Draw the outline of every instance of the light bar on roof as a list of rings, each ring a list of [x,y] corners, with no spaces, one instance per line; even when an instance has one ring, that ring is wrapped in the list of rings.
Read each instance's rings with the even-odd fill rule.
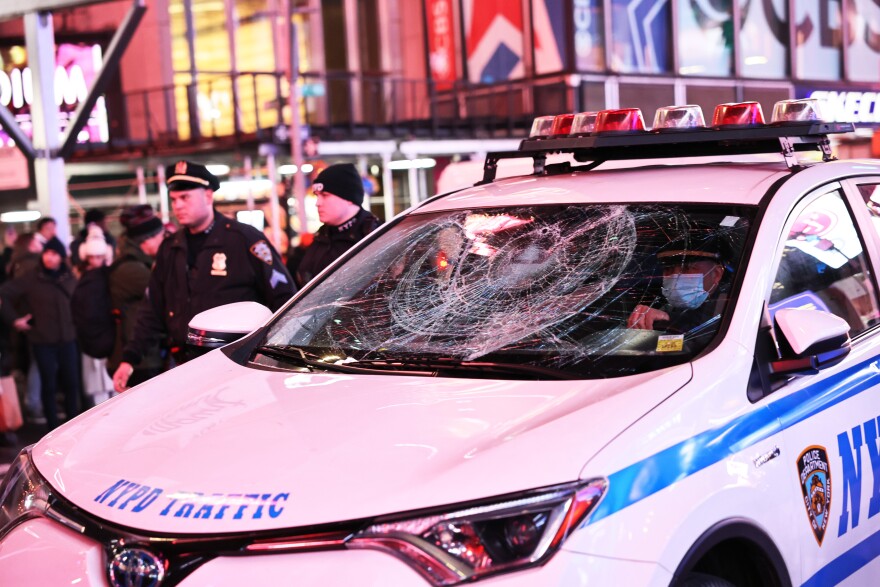
[[[572,123],[570,135],[574,136],[581,135],[586,135],[594,132],[596,120],[598,113],[597,111],[588,111],[575,114]]]
[[[555,116],[551,130],[551,136],[557,137],[558,136],[565,136],[569,135],[571,130],[574,114],[563,114]]]
[[[661,132],[691,130],[697,128],[705,128],[705,123],[701,107],[697,105],[686,105],[684,106],[670,106],[657,109],[653,123],[652,130],[656,132]]]
[[[820,101],[816,99],[811,99],[798,99],[778,101],[774,106],[771,122],[774,124],[799,124],[819,122],[823,120]]]
[[[718,128],[745,127],[763,125],[764,121],[763,113],[760,103],[753,101],[733,103],[727,103],[716,106],[713,118],[713,126]]]
[[[551,136],[551,133],[555,116],[542,116],[534,119],[532,127],[528,138],[539,138]]]
[[[625,108],[623,109],[604,110],[599,112],[596,119],[595,134],[645,132],[645,126],[640,108]]]

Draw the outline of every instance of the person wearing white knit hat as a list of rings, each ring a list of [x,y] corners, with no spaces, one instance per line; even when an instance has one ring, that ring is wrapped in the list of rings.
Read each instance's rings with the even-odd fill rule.
[[[113,251],[106,241],[103,229],[97,224],[93,223],[88,225],[85,238],[78,248],[78,252],[80,261],[81,279],[85,278],[87,273],[94,271],[99,271],[111,264],[113,259]],[[88,399],[94,406],[110,398],[114,393],[112,380],[107,371],[107,359],[89,356],[86,352],[81,352],[81,361],[83,389]],[[72,307],[75,319],[78,308]]]
[[[90,224],[87,228],[87,234],[85,238],[78,248],[78,254],[81,261],[81,271],[94,269],[111,264],[113,259],[113,251],[106,241],[103,231],[97,224]]]

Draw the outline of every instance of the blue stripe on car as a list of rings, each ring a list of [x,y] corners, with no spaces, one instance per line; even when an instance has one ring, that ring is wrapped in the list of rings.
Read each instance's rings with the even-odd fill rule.
[[[588,524],[594,523],[627,507],[693,474],[778,433],[880,383],[880,368],[875,357],[832,376],[733,420],[722,427],[708,430],[609,475],[609,490],[600,504],[588,519]]]
[[[880,360],[872,358],[780,399],[773,401],[718,428],[705,431],[609,475],[609,490],[595,511],[588,518],[585,524],[593,524],[642,500],[700,471],[820,413],[854,396],[880,384]],[[877,532],[826,565],[804,584],[812,587],[837,583],[860,569],[880,554],[880,532]]]
[[[880,531],[878,531],[838,557],[822,568],[801,585],[804,587],[821,587],[838,584],[863,567],[880,554]]]

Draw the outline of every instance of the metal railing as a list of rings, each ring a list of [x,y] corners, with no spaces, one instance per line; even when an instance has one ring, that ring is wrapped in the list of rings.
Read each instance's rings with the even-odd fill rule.
[[[489,85],[481,85],[464,82],[437,84],[431,80],[342,72],[302,73],[300,118],[312,135],[329,140],[404,137],[467,138],[523,136],[535,115],[573,110],[579,89],[568,87],[562,77],[510,81]],[[150,153],[187,148],[198,149],[230,143],[269,142],[286,143],[289,139],[286,132],[290,119],[287,76],[279,72],[199,72],[194,80],[187,74],[177,74],[182,80],[174,85],[125,93],[117,99],[108,96],[111,133],[109,144],[81,144],[76,154],[83,155],[132,150]]]

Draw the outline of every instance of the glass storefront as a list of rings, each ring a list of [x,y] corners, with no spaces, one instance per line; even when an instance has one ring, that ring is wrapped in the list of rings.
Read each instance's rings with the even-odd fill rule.
[[[851,0],[849,5],[851,10],[849,21],[850,31],[847,48],[848,52],[848,73],[851,80],[877,83],[880,73],[880,6],[872,0]]]
[[[646,2],[639,0],[610,0],[611,16],[611,70],[618,73],[667,73],[671,71],[672,61],[672,47],[671,14],[670,1]]]
[[[732,59],[733,51],[732,2],[728,0],[713,1],[703,0],[677,0],[677,18],[676,45],[679,57],[678,73],[682,75],[692,75],[726,77],[732,75]]]
[[[787,77],[788,67],[788,54],[787,50],[789,34],[788,25],[787,0],[772,0],[760,2],[747,1],[741,3],[741,25],[739,38],[741,75],[750,78],[781,79]]]
[[[231,10],[232,22],[228,20],[226,3],[215,0],[169,0],[170,32],[174,73],[174,97],[180,138],[187,139],[196,134],[200,136],[227,136],[237,133],[252,133],[259,129],[278,124],[284,105],[276,103],[284,76],[277,75],[273,5],[278,4],[267,0],[236,0]],[[191,4],[192,48],[190,44],[186,9],[187,4]]]
[[[799,0],[795,4],[795,14],[796,77],[800,79],[831,80],[841,79],[841,44],[841,18],[840,3],[826,0]]]

